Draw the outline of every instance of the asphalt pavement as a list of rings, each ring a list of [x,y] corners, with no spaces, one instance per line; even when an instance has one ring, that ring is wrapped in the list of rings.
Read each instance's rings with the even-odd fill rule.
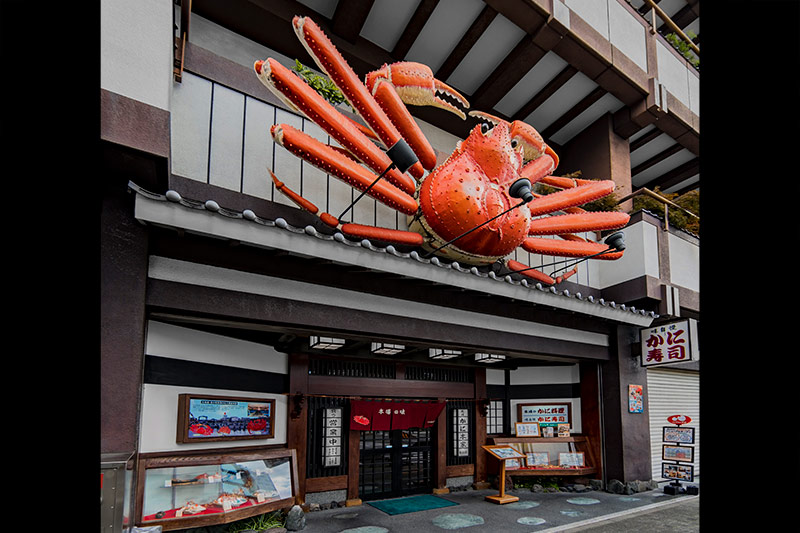
[[[595,533],[646,532],[676,532],[691,533],[699,531],[699,496],[667,494],[661,488],[630,495],[622,495],[599,491],[583,492],[534,493],[527,489],[510,490],[505,493],[519,497],[519,501],[500,505],[485,500],[485,496],[498,494],[496,489],[461,491],[439,496],[459,505],[395,515],[389,515],[365,502],[359,506],[331,509],[306,513],[306,533],[419,533],[463,530],[467,533],[478,533],[588,531]]]

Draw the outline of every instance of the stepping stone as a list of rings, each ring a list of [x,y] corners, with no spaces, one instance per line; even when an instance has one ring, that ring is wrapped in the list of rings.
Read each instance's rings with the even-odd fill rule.
[[[600,500],[595,499],[591,498],[585,498],[581,497],[577,498],[568,499],[567,502],[577,505],[590,505],[600,503]]]
[[[438,516],[432,520],[432,523],[438,527],[449,530],[464,528],[476,525],[480,525],[484,524],[484,519],[481,517],[476,515],[459,513],[449,513]]]
[[[528,501],[519,501],[503,505],[502,509],[503,508],[510,509],[527,509],[539,506],[540,505],[538,502]]]
[[[389,530],[387,528],[375,526],[362,526],[362,527],[347,529],[340,532],[341,533],[388,533]]]
[[[536,517],[522,517],[517,520],[518,523],[526,525],[540,525],[546,522],[544,519]]]
[[[640,499],[641,498],[631,497],[624,497],[620,498],[620,501],[629,502],[639,501]]]
[[[586,514],[586,513],[580,511],[574,510],[563,510],[559,512],[563,515],[573,517],[577,517]]]

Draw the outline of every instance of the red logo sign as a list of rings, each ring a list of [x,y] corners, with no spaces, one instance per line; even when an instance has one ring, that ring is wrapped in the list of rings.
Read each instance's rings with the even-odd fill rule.
[[[353,417],[353,420],[357,423],[361,425],[367,426],[370,422],[368,418],[363,416],[357,415]]]
[[[667,421],[673,424],[679,425],[686,424],[691,422],[691,418],[685,415],[673,415],[669,417],[668,416]]]

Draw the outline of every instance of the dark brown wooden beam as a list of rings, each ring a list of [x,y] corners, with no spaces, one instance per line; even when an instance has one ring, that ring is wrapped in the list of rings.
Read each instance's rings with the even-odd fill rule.
[[[649,168],[684,149],[682,145],[676,143],[670,147],[633,168],[630,175],[634,176]]]
[[[540,133],[546,139],[552,136],[583,112],[605,95],[606,91],[601,87],[597,86],[590,94],[585,97]]]
[[[425,25],[428,19],[438,4],[440,0],[422,0],[415,11],[391,53],[392,57],[398,60],[403,60]]]
[[[440,80],[444,81],[450,76],[488,27],[497,15],[497,11],[487,5],[481,12],[439,69],[435,72],[435,76]]]
[[[513,120],[523,120],[540,106],[546,100],[551,96],[574,76],[579,71],[575,67],[568,65],[557,75],[540,91],[535,95],[514,115]]]
[[[635,141],[630,143],[630,152],[632,153],[654,139],[660,136],[663,132],[657,128],[653,128],[652,130],[643,135]]]
[[[471,103],[473,108],[477,109],[490,110],[531,70],[547,52],[534,43],[531,36],[526,36],[519,42],[475,92]]]
[[[332,29],[337,35],[351,43],[355,42],[359,35],[367,17],[374,3],[374,0],[339,0],[336,6],[332,21]]]

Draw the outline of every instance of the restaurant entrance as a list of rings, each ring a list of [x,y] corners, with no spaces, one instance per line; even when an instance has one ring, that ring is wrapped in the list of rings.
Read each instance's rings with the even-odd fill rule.
[[[426,492],[430,492],[432,485],[432,428],[412,428],[380,431],[361,431],[360,438],[359,494],[362,500],[372,500]]]

